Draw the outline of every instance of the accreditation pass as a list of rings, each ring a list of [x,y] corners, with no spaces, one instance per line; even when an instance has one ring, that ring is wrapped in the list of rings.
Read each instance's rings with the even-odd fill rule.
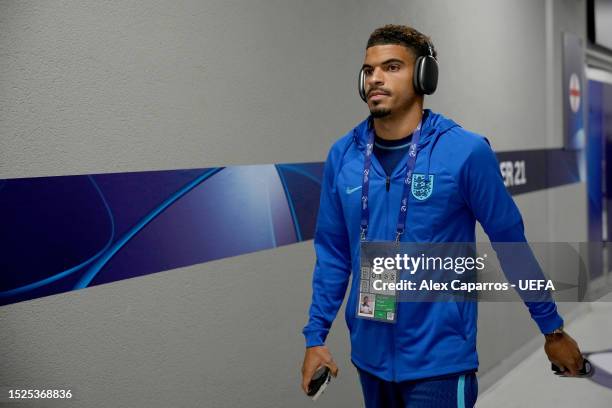
[[[388,285],[388,283],[396,283],[397,279],[397,271],[394,269],[388,269],[381,273],[374,273],[371,266],[362,259],[360,266],[360,287],[358,303],[356,313],[357,317],[389,323],[396,323],[396,308],[397,298],[395,290],[388,290],[389,286],[393,287],[396,285]],[[375,287],[379,287],[378,291]]]

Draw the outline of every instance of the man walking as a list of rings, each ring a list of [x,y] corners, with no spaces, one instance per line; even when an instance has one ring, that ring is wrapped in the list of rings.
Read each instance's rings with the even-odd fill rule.
[[[324,341],[342,303],[347,286],[351,284],[345,317],[351,340],[351,359],[359,374],[366,407],[461,407],[474,405],[478,391],[475,373],[478,367],[476,344],[477,302],[401,302],[397,304],[396,322],[392,324],[356,317],[360,304],[359,248],[362,241],[440,242],[475,242],[475,222],[479,221],[492,242],[526,242],[521,214],[504,186],[496,157],[486,138],[466,130],[450,119],[423,107],[424,95],[435,91],[437,80],[436,52],[429,38],[411,27],[388,24],[374,31],[368,41],[360,79],[360,94],[368,106],[371,115],[331,146],[325,163],[319,211],[314,241],[317,259],[313,275],[313,290],[308,322],[303,331],[307,343],[302,370],[302,387],[305,392],[316,369],[325,365],[337,376],[338,369]],[[532,317],[546,338],[545,350],[549,359],[573,376],[582,368],[582,357],[575,341],[566,333],[554,302],[525,302]],[[419,188],[405,188],[406,180],[418,181]]]

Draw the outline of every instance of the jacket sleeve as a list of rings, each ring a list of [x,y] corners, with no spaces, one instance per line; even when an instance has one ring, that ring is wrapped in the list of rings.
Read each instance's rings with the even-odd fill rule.
[[[335,185],[336,166],[340,165],[340,158],[335,155],[331,148],[325,163],[321,188],[320,203],[314,238],[314,245],[316,257],[312,281],[312,296],[308,322],[303,329],[307,347],[323,345],[333,321],[342,303],[350,277],[351,268],[350,245],[341,205]]]
[[[497,159],[486,138],[479,137],[461,171],[460,180],[461,188],[468,205],[488,236],[497,255],[504,273],[512,284],[520,279],[546,279],[525,237],[523,220],[519,210],[505,187]],[[538,301],[525,301],[531,316],[543,334],[549,333],[563,324],[563,320],[557,311],[557,307],[549,291],[542,291],[534,295],[530,295],[530,299],[538,298]],[[508,245],[507,242],[522,243]]]

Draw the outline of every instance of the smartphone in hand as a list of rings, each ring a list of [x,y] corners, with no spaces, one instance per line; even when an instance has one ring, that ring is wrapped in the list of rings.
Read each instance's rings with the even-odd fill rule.
[[[323,392],[331,380],[331,373],[330,369],[326,366],[322,366],[316,370],[308,386],[308,391],[307,395],[311,397],[313,401],[316,401]]]
[[[585,358],[583,359],[584,363],[582,369],[578,373],[578,375],[574,376],[568,376],[565,371],[561,371],[560,367],[557,366],[553,363],[551,363],[551,368],[554,372],[555,375],[562,377],[578,378],[582,378],[591,377],[594,372],[594,368],[590,362]]]

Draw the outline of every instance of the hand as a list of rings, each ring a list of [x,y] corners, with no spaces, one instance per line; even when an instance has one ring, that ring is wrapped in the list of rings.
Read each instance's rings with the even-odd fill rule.
[[[570,371],[565,375],[572,376],[576,376],[583,367],[584,363],[584,360],[576,342],[570,335],[564,332],[562,333],[549,334],[545,335],[546,341],[544,348],[549,360],[563,371]]]
[[[326,346],[315,346],[313,347],[306,348],[302,369],[302,388],[306,394],[308,391],[308,386],[316,370],[322,366],[326,366],[329,367],[333,376],[337,378],[338,368],[331,355],[331,354]]]

